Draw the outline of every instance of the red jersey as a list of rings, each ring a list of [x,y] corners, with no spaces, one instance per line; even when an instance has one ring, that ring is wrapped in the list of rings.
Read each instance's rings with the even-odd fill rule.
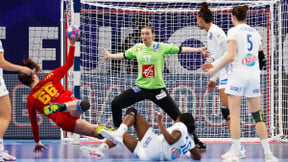
[[[72,92],[64,89],[64,88],[60,81],[67,73],[69,69],[73,66],[74,60],[75,47],[74,46],[70,46],[69,53],[65,64],[62,66],[56,69],[50,73],[33,88],[29,95],[27,99],[27,106],[31,123],[32,125],[32,129],[35,142],[39,142],[40,140],[39,134],[39,130],[36,113],[36,109],[41,113],[43,114],[43,110],[45,106],[49,105],[52,103],[63,103],[69,101],[75,100],[75,98],[70,96],[74,93]],[[53,118],[54,114],[49,114],[51,115],[48,115],[49,118]]]

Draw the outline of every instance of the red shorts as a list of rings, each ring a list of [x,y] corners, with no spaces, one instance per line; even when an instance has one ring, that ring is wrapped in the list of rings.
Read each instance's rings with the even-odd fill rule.
[[[48,118],[52,119],[59,127],[66,131],[73,132],[75,128],[76,122],[79,118],[80,117],[74,118],[76,117],[71,116],[70,112],[66,112],[65,111],[61,112],[53,113],[49,115],[48,114]],[[71,97],[72,93],[73,94],[71,91],[67,90],[63,93],[63,94],[56,98],[54,99],[56,100],[51,102],[62,103],[63,103],[75,100],[79,100],[75,97]]]
[[[61,112],[53,113],[47,116],[54,121],[57,125],[58,126],[64,130],[66,131],[73,132],[74,132],[75,126],[76,126],[76,122],[79,118],[80,117],[74,118],[76,117],[71,116],[70,112],[63,112],[65,111]]]

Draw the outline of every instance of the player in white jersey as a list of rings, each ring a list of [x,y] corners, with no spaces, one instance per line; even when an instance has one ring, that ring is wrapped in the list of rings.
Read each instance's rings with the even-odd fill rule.
[[[7,160],[13,161],[17,159],[16,158],[10,155],[4,150],[3,137],[7,129],[11,119],[11,104],[8,90],[7,90],[3,77],[3,69],[11,71],[20,71],[28,75],[32,75],[32,70],[26,67],[21,66],[13,64],[4,59],[4,49],[1,41],[0,39],[0,106],[1,104],[0,111],[0,157],[0,161]]]
[[[267,132],[260,106],[260,74],[258,58],[258,52],[262,46],[260,34],[253,28],[246,24],[246,14],[249,6],[235,6],[232,10],[231,18],[234,25],[235,26],[228,31],[228,39],[229,43],[228,48],[228,54],[219,65],[208,70],[206,74],[212,76],[224,67],[231,63],[231,70],[228,76],[228,82],[224,92],[228,94],[228,101],[230,113],[231,134],[232,142],[231,151],[221,156],[221,159],[225,161],[239,161],[240,147],[240,137],[241,133],[240,124],[240,114],[241,100],[242,96],[246,96],[249,103],[251,113],[254,120],[256,129],[264,150],[265,158],[267,162],[277,162],[278,160],[273,154],[270,149]]]
[[[227,38],[225,32],[218,26],[212,22],[212,13],[210,9],[208,7],[208,3],[204,2],[200,4],[202,6],[197,16],[197,23],[201,29],[204,29],[207,33],[207,46],[208,50],[210,53],[210,57],[215,60],[214,62],[206,63],[201,66],[204,71],[208,68],[210,68],[218,65],[223,59],[227,54],[228,48]],[[216,87],[216,83],[217,77],[219,80],[219,86],[221,105],[221,110],[223,117],[226,121],[227,125],[230,131],[230,121],[228,103],[228,97],[226,93],[225,92],[225,88],[228,80],[227,75],[226,69],[221,69],[217,74],[210,78],[209,82],[208,83],[208,88],[209,92],[214,92],[214,91]],[[246,157],[245,152],[246,152],[242,144],[241,148],[240,157],[242,158]]]
[[[193,116],[189,113],[184,113],[180,114],[174,124],[170,127],[166,129],[162,122],[162,116],[159,112],[155,112],[157,115],[157,122],[159,127],[162,134],[158,135],[154,133],[152,129],[144,118],[139,114],[135,108],[131,108],[127,110],[125,118],[120,126],[117,130],[112,132],[105,129],[101,131],[102,136],[116,144],[123,144],[141,160],[173,160],[178,158],[182,155],[186,155],[195,160],[200,160],[201,156],[199,150],[195,146],[195,144],[191,136],[195,129],[194,120]],[[90,149],[87,147],[82,151],[91,156],[91,154],[99,155],[99,149]],[[136,132],[138,138],[136,138],[126,132],[128,128],[133,125],[135,126]]]

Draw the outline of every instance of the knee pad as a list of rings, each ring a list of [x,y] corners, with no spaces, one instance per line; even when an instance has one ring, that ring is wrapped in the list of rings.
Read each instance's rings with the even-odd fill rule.
[[[254,119],[255,124],[259,122],[264,122],[263,115],[261,110],[259,110],[259,111],[251,113],[252,115],[253,121]]]
[[[78,100],[76,101],[77,103],[77,111],[82,112],[84,112],[90,109],[90,103],[88,101],[82,100]]]
[[[137,110],[134,108],[128,108],[126,112],[126,116],[128,114],[130,114],[136,117],[137,113]]]
[[[80,104],[81,107],[83,111],[86,111],[90,109],[90,103],[88,101],[82,100]]]
[[[223,117],[226,121],[230,120],[230,115],[229,108],[226,106],[221,106],[221,110]]]

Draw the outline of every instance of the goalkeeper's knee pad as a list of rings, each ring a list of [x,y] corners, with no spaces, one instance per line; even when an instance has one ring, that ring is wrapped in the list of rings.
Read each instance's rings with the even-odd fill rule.
[[[227,106],[221,106],[221,110],[223,117],[226,121],[230,120],[230,116],[229,109]]]
[[[134,108],[128,108],[126,112],[126,116],[128,114],[130,114],[136,117],[137,115],[137,110]]]
[[[253,121],[254,119],[255,124],[259,122],[264,122],[263,115],[261,110],[259,110],[259,111],[251,113],[252,115]]]

